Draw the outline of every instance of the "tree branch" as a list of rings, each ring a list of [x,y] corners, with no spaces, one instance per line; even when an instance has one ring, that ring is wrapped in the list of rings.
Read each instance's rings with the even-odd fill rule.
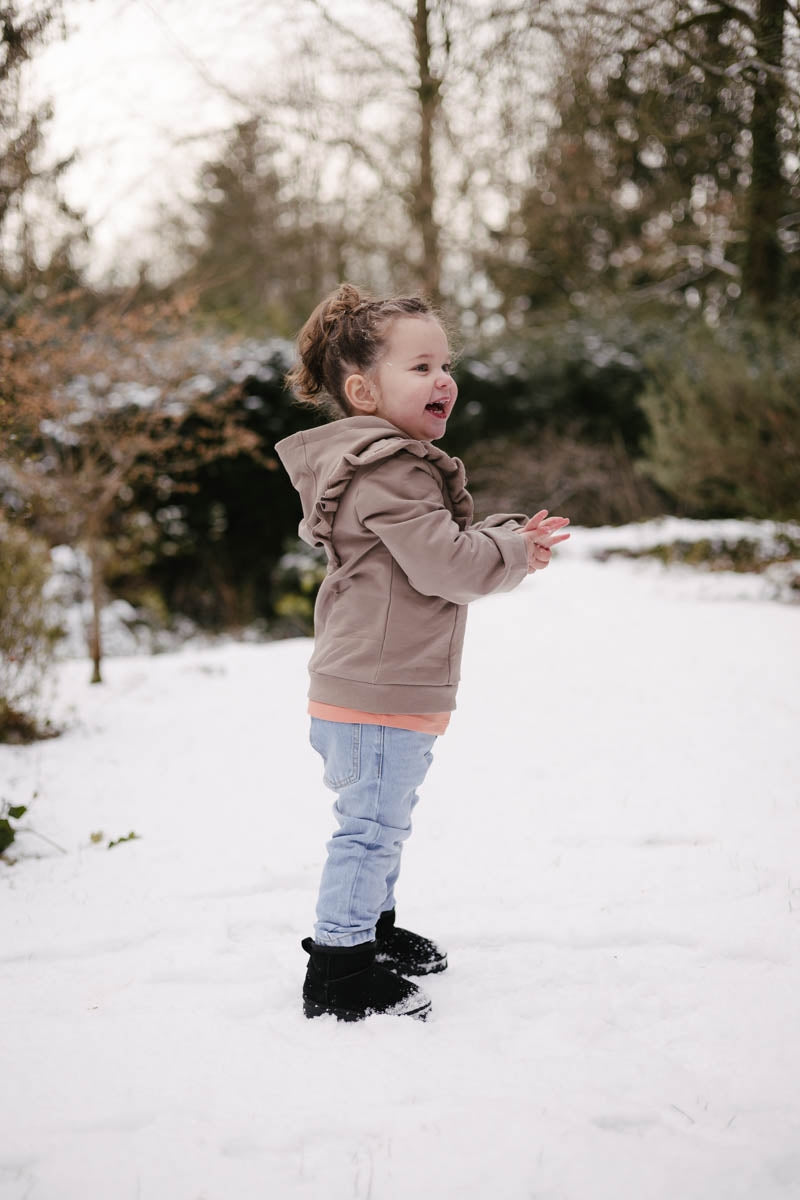
[[[389,58],[381,49],[368,39],[363,37],[349,26],[333,17],[323,0],[305,0],[318,11],[326,23],[340,34],[350,40],[362,50],[378,61],[383,68],[392,75],[403,78],[404,74],[402,66],[397,60]],[[410,20],[409,15],[403,14],[406,21]]]
[[[163,15],[150,0],[137,0],[161,26],[181,55],[191,66],[204,83],[215,91],[220,93],[237,105],[245,109],[249,114],[253,114],[253,107],[252,100],[244,97],[214,76],[205,64],[191,52],[165,19]]]

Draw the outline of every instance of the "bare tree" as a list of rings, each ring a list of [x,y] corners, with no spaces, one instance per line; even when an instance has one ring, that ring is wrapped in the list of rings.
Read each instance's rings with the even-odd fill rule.
[[[325,229],[339,228],[338,258],[342,274],[372,283],[377,288],[420,287],[434,298],[469,303],[474,291],[473,249],[485,235],[486,213],[503,204],[528,144],[539,98],[548,72],[536,69],[536,57],[551,26],[550,0],[533,7],[506,0],[490,5],[481,0],[458,5],[451,0],[377,0],[359,9],[340,0],[303,0],[313,25],[282,75],[253,105],[265,134],[284,146],[283,158],[293,171],[305,170],[309,182],[325,200]],[[293,190],[299,204],[311,194],[307,188]]]
[[[759,0],[752,26],[756,60],[752,68],[753,94],[750,130],[752,139],[751,178],[749,191],[748,236],[744,275],[744,287],[763,309],[773,306],[781,296],[782,256],[778,223],[784,214],[787,187],[782,168],[781,136],[782,112],[788,90],[785,69],[785,26],[790,9],[788,0]]]
[[[610,35],[628,46],[628,61],[668,51],[684,64],[687,75],[707,80],[720,97],[734,96],[740,131],[749,148],[749,165],[746,181],[747,201],[741,233],[745,242],[741,275],[745,296],[763,311],[773,308],[785,289],[787,253],[798,245],[782,232],[791,228],[796,216],[800,172],[789,164],[788,151],[798,152],[798,111],[800,107],[800,14],[792,0],[710,0],[702,5],[671,0],[653,4],[616,5],[612,0],[576,0],[569,6],[570,20],[580,21],[591,15],[602,19]],[[706,29],[711,36],[698,42],[696,31]],[[728,48],[721,56],[718,48]]]
[[[0,2],[0,288],[17,293],[46,277],[57,277],[70,267],[70,250],[76,239],[85,235],[81,218],[64,200],[58,189],[59,178],[72,160],[68,158],[46,163],[44,153],[44,131],[53,113],[49,104],[41,104],[32,109],[26,106],[21,89],[21,70],[47,40],[63,32],[60,0],[47,3],[26,5],[24,15],[16,3]],[[48,213],[48,219],[33,222],[25,205],[33,193],[37,195]]]

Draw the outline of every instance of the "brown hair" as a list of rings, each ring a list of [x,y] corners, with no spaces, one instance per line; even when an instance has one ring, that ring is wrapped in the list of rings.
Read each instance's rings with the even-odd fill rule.
[[[406,316],[439,318],[431,304],[424,297],[416,296],[376,300],[359,292],[355,286],[345,282],[316,307],[301,329],[297,339],[298,363],[286,374],[286,382],[301,405],[321,410],[333,418],[352,415],[344,391],[345,379],[354,372],[365,372],[375,364],[385,344],[388,328],[392,320]]]

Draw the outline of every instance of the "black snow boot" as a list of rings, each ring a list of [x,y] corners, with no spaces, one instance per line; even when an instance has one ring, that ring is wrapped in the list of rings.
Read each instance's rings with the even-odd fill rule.
[[[405,975],[417,976],[442,972],[447,968],[447,955],[432,941],[395,925],[395,909],[381,913],[376,928],[376,948],[375,961],[382,966]]]
[[[375,941],[351,947],[334,947],[317,944],[309,936],[300,943],[310,957],[303,989],[303,1005],[305,1016],[309,1018],[330,1014],[340,1020],[357,1021],[374,1014],[408,1015],[425,1020],[432,1003],[414,984],[375,964]]]

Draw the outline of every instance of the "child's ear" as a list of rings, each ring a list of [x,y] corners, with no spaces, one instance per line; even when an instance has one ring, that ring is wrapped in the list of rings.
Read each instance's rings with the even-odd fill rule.
[[[377,401],[373,394],[373,390],[369,380],[362,374],[351,374],[346,379],[344,385],[345,395],[352,409],[358,414],[367,414],[374,413],[377,408]]]

